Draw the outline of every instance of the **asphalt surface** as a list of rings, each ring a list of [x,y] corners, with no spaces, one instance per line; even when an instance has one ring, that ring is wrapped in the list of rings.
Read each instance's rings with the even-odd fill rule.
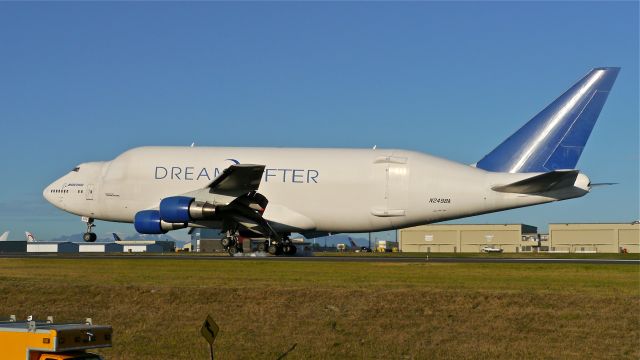
[[[249,260],[272,261],[323,261],[356,262],[403,263],[417,263],[421,262],[444,263],[515,263],[528,264],[541,263],[545,264],[562,263],[579,264],[640,265],[640,259],[600,259],[590,258],[586,259],[564,258],[520,258],[498,257],[475,257],[471,258],[457,257],[389,257],[365,256],[295,256],[291,257],[259,255],[251,254],[240,256],[233,256],[181,255],[143,254],[111,255],[107,254],[21,254],[0,254],[0,258],[15,258],[64,259],[108,259],[112,260],[125,259],[148,260],[189,260],[212,261],[245,261]]]

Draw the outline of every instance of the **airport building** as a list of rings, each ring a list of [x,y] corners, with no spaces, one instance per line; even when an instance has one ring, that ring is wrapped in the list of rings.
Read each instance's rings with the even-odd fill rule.
[[[39,241],[35,242],[19,241],[0,241],[0,253],[103,253],[142,252],[162,253],[163,252],[175,252],[175,242],[171,241],[127,241],[105,242],[96,242],[92,243],[86,242],[51,242]]]
[[[77,253],[79,250],[79,246],[77,243],[67,242],[26,242],[26,248],[28,253]]]
[[[221,241],[224,236],[225,235],[221,234],[219,229],[199,228],[194,230],[191,234],[192,251],[197,252],[203,252],[207,253],[216,252],[225,252],[224,248],[222,245]]]
[[[93,243],[78,243],[78,251],[81,253],[122,253],[124,250],[123,245],[111,242],[106,243],[100,242],[95,242]]]
[[[217,239],[196,239],[196,246],[194,251],[199,252],[211,253],[212,252],[225,252],[224,248],[222,245],[221,240]]]
[[[150,252],[151,253],[175,252],[175,242],[171,241],[157,241],[135,240],[129,241],[117,241],[114,243],[123,247],[123,252],[130,253]]]
[[[23,253],[27,251],[27,242],[25,241],[0,241],[0,253]]]
[[[397,234],[400,248],[402,252],[481,252],[487,248],[500,249],[505,253],[526,252],[579,253],[617,253],[621,252],[640,253],[640,222],[632,223],[585,223],[563,224],[549,224],[549,234],[537,234],[537,227],[521,224],[503,224],[481,225],[459,224],[436,224],[400,229]]]
[[[615,253],[619,252],[640,253],[640,223],[585,223],[563,224],[549,224],[550,247],[549,251],[553,252],[590,253]]]
[[[522,224],[433,224],[400,229],[397,234],[400,251],[405,252],[480,252],[485,248],[500,249],[504,252],[514,253],[524,251],[531,251],[532,245],[537,247],[539,245],[536,227]]]

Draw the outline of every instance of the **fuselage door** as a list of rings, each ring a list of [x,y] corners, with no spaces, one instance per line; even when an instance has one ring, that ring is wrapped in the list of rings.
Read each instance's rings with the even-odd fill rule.
[[[409,170],[407,164],[407,157],[391,157],[392,161],[389,162],[387,168],[387,208],[395,213],[404,215],[404,211],[406,211],[408,204],[409,180]]]
[[[385,209],[378,209],[376,216],[394,217],[399,216],[404,216],[408,205],[409,176],[408,161],[407,157],[388,155],[390,156],[380,156],[374,162],[383,166],[385,179],[384,197]]]
[[[92,184],[86,184],[84,188],[85,198],[87,200],[92,200],[94,199],[93,195],[94,189],[94,185]]]

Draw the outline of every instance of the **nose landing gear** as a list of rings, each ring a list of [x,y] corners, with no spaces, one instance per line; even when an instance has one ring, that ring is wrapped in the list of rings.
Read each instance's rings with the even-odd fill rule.
[[[93,218],[86,217],[82,217],[82,221],[87,223],[87,229],[86,231],[83,235],[83,240],[86,242],[94,242],[98,239],[96,234],[92,232],[92,228],[95,227]]]

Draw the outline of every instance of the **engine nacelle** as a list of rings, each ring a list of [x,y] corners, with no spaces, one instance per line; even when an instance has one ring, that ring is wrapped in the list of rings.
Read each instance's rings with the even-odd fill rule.
[[[215,213],[215,205],[207,202],[197,201],[194,198],[182,196],[175,196],[162,199],[159,208],[160,218],[164,221],[172,223],[186,223],[192,220],[198,220],[212,217]]]
[[[134,221],[134,227],[138,233],[147,234],[163,234],[169,231],[180,229],[187,227],[187,223],[173,222],[167,222],[162,220],[160,216],[160,212],[156,210],[143,210],[136,213]]]

